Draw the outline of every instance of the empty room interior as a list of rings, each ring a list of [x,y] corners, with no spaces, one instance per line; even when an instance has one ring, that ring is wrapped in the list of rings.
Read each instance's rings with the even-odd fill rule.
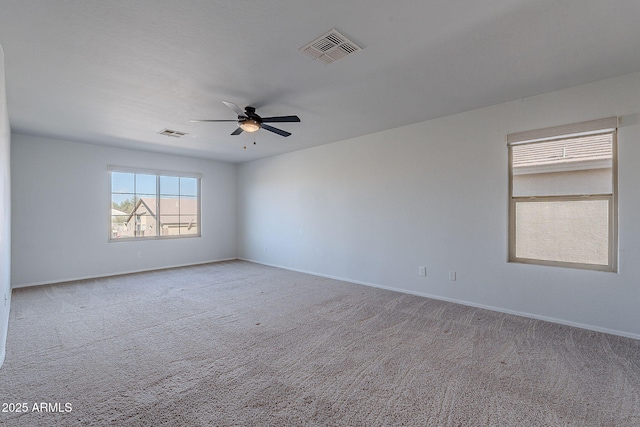
[[[0,424],[12,425],[275,425],[640,426],[640,4],[635,0],[348,1],[122,1],[0,0]]]

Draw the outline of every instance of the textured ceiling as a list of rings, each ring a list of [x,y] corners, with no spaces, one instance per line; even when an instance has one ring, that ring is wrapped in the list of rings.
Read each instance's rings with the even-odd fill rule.
[[[238,162],[275,155],[615,76],[640,71],[640,1],[636,0],[414,0],[235,1],[211,0],[0,0],[0,44],[4,47],[9,114],[13,132],[84,142]],[[294,134],[286,139],[263,130],[230,137],[236,123],[190,123],[190,119],[235,119],[235,114],[220,101],[255,106],[262,116],[298,114],[303,122],[277,125]],[[334,27],[364,49],[328,66],[312,59],[297,49]],[[180,139],[156,134],[166,128],[189,133]]]

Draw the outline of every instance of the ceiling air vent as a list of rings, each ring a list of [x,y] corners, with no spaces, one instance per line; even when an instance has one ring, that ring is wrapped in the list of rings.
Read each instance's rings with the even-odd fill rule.
[[[161,135],[164,135],[170,137],[174,137],[178,138],[189,134],[187,133],[173,130],[169,129],[165,129],[158,132],[157,133]]]
[[[320,37],[299,49],[301,51],[323,63],[328,64],[332,63],[346,56],[361,50],[361,48],[334,29],[333,29]]]

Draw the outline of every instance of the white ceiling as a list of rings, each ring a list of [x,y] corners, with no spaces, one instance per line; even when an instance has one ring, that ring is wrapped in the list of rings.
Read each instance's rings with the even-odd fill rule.
[[[84,142],[238,162],[275,155],[615,76],[640,71],[640,1],[636,0],[268,0],[0,0],[0,44],[4,47],[9,114],[13,132]],[[261,116],[298,114],[303,122],[274,124],[294,134],[286,139],[261,129],[256,134],[229,135],[236,127],[235,123],[190,123],[190,119],[235,119],[235,114],[220,101],[255,106]],[[334,27],[364,49],[328,66],[312,59],[297,49]],[[189,133],[179,139],[156,134],[166,128]]]

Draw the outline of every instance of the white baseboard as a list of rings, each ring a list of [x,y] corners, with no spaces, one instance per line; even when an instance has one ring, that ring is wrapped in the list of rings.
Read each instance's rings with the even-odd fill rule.
[[[100,275],[92,276],[68,278],[52,281],[38,282],[16,285],[12,286],[12,289],[24,288],[29,287],[56,284],[76,281],[96,279],[115,276],[145,272],[163,270],[167,269],[201,265],[218,262],[237,260],[238,258],[232,257],[234,258],[228,258],[205,261],[194,263],[190,263],[144,269],[123,271]]]
[[[512,315],[555,323],[587,330],[630,338],[640,340],[640,334],[599,327],[594,325],[586,324],[545,316],[538,315],[533,313],[523,312],[456,299],[398,288],[385,286],[373,283],[366,282],[304,270],[242,258],[237,258],[241,260],[302,273],[348,282],[361,285],[409,294],[432,299],[455,303],[463,305]]]

